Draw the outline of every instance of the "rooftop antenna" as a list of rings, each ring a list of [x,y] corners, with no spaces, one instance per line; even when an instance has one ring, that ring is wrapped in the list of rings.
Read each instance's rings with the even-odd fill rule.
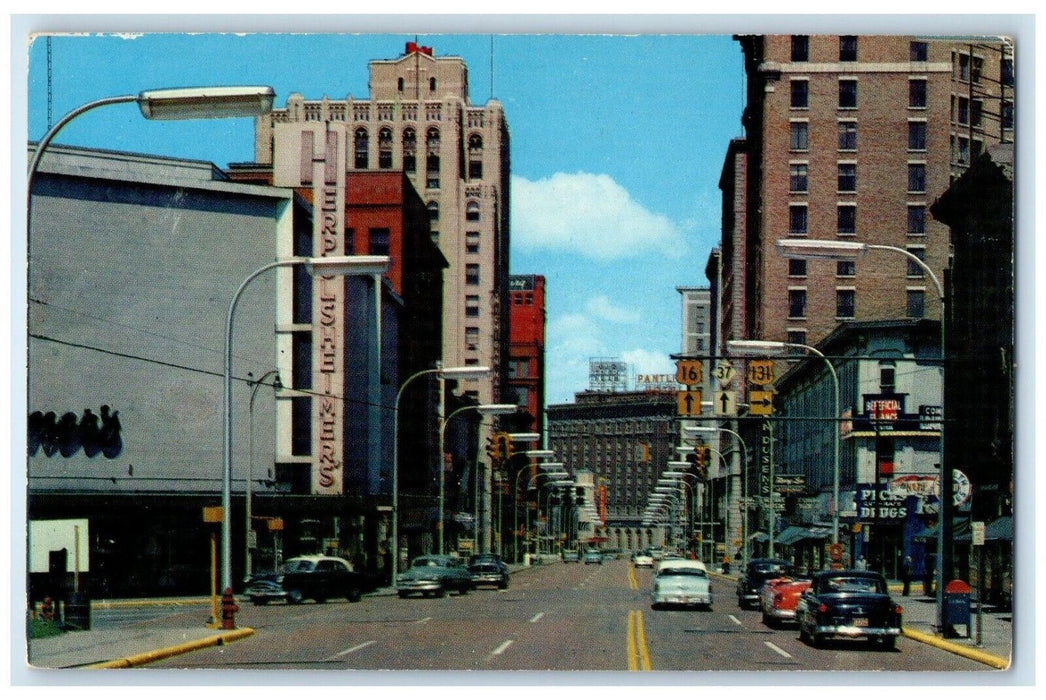
[[[493,33],[490,37],[490,99],[494,99],[494,36]]]
[[[53,126],[53,85],[52,62],[52,40],[50,35],[45,38],[46,54],[46,72],[47,94],[47,118],[48,132]]]

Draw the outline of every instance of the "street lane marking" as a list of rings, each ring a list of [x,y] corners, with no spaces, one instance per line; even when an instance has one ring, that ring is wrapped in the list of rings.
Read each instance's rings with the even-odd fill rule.
[[[425,617],[416,621],[416,624],[422,624],[427,622],[431,620],[433,618],[429,617]]]
[[[739,626],[743,626],[743,623],[737,618],[733,615],[732,614],[728,616],[733,622]]]
[[[643,670],[647,671],[652,670],[645,635],[642,610],[633,610],[629,612],[627,637],[628,671],[634,671]]]
[[[639,586],[634,567],[629,567],[629,584],[631,590],[638,590]]]
[[[504,652],[513,642],[513,640],[507,640],[504,642],[492,652],[491,656],[497,656]]]
[[[793,658],[790,654],[785,651],[771,642],[767,641],[763,643],[777,653],[782,656],[786,658]]]
[[[373,644],[376,643],[376,640],[371,640],[366,642],[356,645],[336,654],[332,658],[338,658],[353,653]]]
[[[534,623],[538,622],[545,614],[544,612],[539,612],[533,617],[529,620],[529,622]]]

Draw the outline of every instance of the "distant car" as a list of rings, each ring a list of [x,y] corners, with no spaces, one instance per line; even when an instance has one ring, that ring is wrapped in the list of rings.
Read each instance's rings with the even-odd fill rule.
[[[395,586],[399,597],[405,598],[414,593],[419,593],[424,597],[443,597],[449,591],[455,591],[460,595],[464,595],[474,588],[472,576],[462,559],[457,557],[438,555],[426,555],[415,558],[408,569],[396,577]]]
[[[787,577],[768,580],[763,586],[760,596],[760,602],[763,623],[769,626],[774,626],[783,622],[791,622],[795,620],[796,610],[800,597],[811,585],[810,580],[797,580]]]
[[[591,563],[603,565],[603,554],[598,550],[590,549],[585,552],[583,561],[586,565]]]
[[[356,602],[361,598],[363,590],[368,587],[363,575],[354,571],[352,566],[346,559],[321,555],[295,557],[285,561],[278,571],[255,574],[249,579],[244,590],[244,595],[257,605],[262,605],[272,600],[281,599],[293,604],[300,603],[306,599],[312,599],[319,603],[331,598],[345,598],[351,602]]]
[[[468,567],[474,587],[478,587],[482,585],[491,585],[503,590],[509,588],[510,578],[510,570],[498,554],[478,554],[470,557]]]
[[[808,590],[803,593],[798,603],[796,613],[800,639],[818,647],[830,639],[853,639],[864,638],[872,642],[879,642],[887,649],[894,649],[896,638],[901,634],[902,608],[892,600],[884,577],[876,572],[861,570],[832,570],[815,574]]]
[[[660,561],[654,576],[652,586],[652,608],[657,609],[665,605],[701,606],[711,610],[713,603],[711,581],[704,562],[679,558]]]
[[[788,560],[769,558],[756,558],[748,562],[742,575],[738,580],[736,589],[738,606],[743,609],[749,606],[758,607],[760,598],[760,591],[767,580],[792,575],[792,564]]]
[[[639,552],[633,557],[633,565],[637,568],[642,567],[653,568],[654,564],[654,560],[649,551],[645,551]]]
[[[571,550],[565,549],[562,553],[562,560],[565,562],[580,562],[580,553],[576,550]]]

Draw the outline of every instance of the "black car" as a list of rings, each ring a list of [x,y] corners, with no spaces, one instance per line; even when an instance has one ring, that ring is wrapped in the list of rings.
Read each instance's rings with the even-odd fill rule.
[[[468,567],[474,586],[491,585],[503,590],[509,588],[510,576],[510,570],[498,554],[478,554],[470,557]]]
[[[289,603],[299,603],[306,599],[312,599],[320,603],[332,598],[345,598],[351,602],[359,601],[364,590],[370,587],[362,574],[354,571],[352,565],[343,558],[320,555],[298,556],[287,560],[278,571],[255,574],[248,581],[243,593],[256,605],[261,605],[275,599],[282,599]]]
[[[832,570],[816,574],[809,589],[802,595],[797,606],[796,615],[801,640],[810,642],[814,646],[820,646],[828,639],[853,639],[864,638],[872,642],[878,641],[887,649],[894,649],[896,637],[901,635],[902,608],[892,600],[884,577],[876,572],[860,570]]]
[[[760,592],[765,582],[770,579],[792,575],[792,563],[786,560],[773,558],[756,558],[748,562],[742,575],[739,579],[736,587],[738,606],[743,609],[749,606],[758,607],[760,603]]]

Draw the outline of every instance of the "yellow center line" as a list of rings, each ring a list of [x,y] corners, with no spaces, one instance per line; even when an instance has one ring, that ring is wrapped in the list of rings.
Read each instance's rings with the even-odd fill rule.
[[[651,666],[650,657],[645,635],[645,627],[643,619],[643,614],[641,610],[636,611],[637,644],[639,648],[642,663],[641,666],[642,670],[651,671]]]
[[[651,671],[651,664],[645,634],[642,610],[630,610],[628,620],[627,648],[628,652],[628,671]]]
[[[629,585],[631,590],[638,590],[638,580],[636,576],[635,569],[634,567],[630,567],[628,577],[629,575]]]

